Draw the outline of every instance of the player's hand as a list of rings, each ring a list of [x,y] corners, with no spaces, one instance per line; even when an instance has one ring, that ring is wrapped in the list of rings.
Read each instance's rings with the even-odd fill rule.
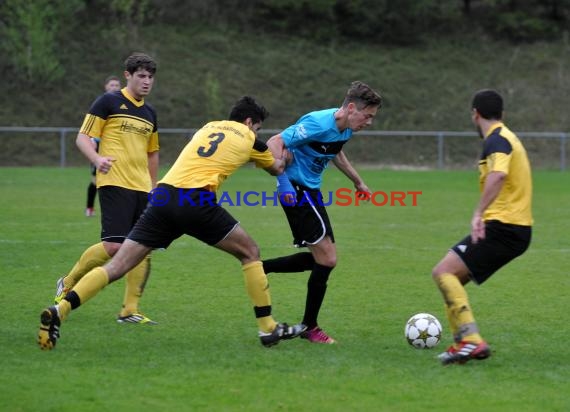
[[[110,157],[105,157],[99,156],[96,160],[94,164],[99,172],[106,174],[109,172],[115,159]]]
[[[471,235],[472,241],[475,245],[479,240],[485,239],[485,225],[481,215],[477,213],[475,213],[472,219],[471,224]]]
[[[281,193],[279,196],[280,202],[286,206],[294,206],[296,202],[296,200],[295,195],[291,192],[284,192],[286,193]]]
[[[365,183],[361,182],[363,183],[356,184],[355,187],[356,190],[355,195],[358,199],[366,201],[370,200],[372,196],[372,194],[370,190]]]
[[[287,149],[285,148],[283,149],[282,158],[285,162],[286,166],[288,166],[292,163],[293,159],[293,154]]]

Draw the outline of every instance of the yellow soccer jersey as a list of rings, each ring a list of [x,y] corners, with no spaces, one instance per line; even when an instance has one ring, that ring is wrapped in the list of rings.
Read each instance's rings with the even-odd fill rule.
[[[480,188],[482,192],[488,173],[495,171],[506,173],[506,178],[500,193],[492,204],[486,210],[483,217],[484,221],[498,220],[504,223],[527,226],[531,226],[533,222],[531,207],[532,199],[532,181],[530,165],[525,148],[515,134],[510,131],[503,123],[499,122],[490,129],[484,140],[483,151],[479,164],[480,176]]]
[[[216,191],[226,178],[248,161],[254,161],[257,167],[264,168],[270,167],[275,161],[266,144],[256,138],[255,133],[244,124],[233,121],[215,121],[207,124],[194,134],[191,140],[185,147],[171,168],[160,182],[179,188],[189,189],[194,188],[206,188],[211,191]]]
[[[96,181],[98,187],[105,186],[117,186],[129,189],[147,192],[151,190],[151,180],[148,168],[148,154],[159,150],[157,126],[157,117],[153,108],[142,100],[138,101],[128,94],[127,89],[123,87],[121,91],[106,93],[95,101],[86,115],[80,132],[92,137],[100,137],[99,154],[106,157],[111,157],[116,160],[108,174],[97,173]]]

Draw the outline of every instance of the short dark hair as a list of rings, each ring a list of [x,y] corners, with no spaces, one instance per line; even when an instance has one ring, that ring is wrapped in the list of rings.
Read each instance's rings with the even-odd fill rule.
[[[126,71],[132,75],[139,69],[147,70],[150,74],[155,74],[157,68],[155,61],[151,57],[146,54],[142,53],[134,53],[126,59],[124,63]]]
[[[110,81],[119,81],[120,83],[120,79],[119,77],[114,75],[111,75],[106,78],[105,77],[104,84],[102,85],[106,86]]]
[[[472,109],[476,109],[479,114],[484,118],[490,120],[501,120],[503,112],[503,100],[501,96],[497,91],[490,89],[484,89],[475,93],[472,102]]]
[[[372,106],[376,106],[380,108],[382,104],[382,98],[379,94],[366,84],[360,81],[354,81],[349,88],[344,99],[342,106],[345,107],[350,103],[354,103],[359,111],[367,107]]]
[[[229,116],[229,120],[240,122],[244,122],[248,118],[252,119],[253,123],[257,123],[262,122],[269,116],[269,112],[261,105],[257,103],[253,97],[247,96],[243,96],[235,103],[230,112]]]

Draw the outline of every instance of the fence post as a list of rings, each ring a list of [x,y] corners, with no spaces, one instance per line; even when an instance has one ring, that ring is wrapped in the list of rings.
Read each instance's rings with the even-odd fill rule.
[[[63,129],[60,129],[60,168],[65,168],[66,166],[66,142],[65,138],[66,134],[65,128],[61,128]]]
[[[560,138],[560,167],[561,171],[565,171],[566,169],[566,133],[561,133]]]
[[[443,169],[444,165],[444,138],[443,133],[439,132],[437,135],[438,155],[438,169]]]

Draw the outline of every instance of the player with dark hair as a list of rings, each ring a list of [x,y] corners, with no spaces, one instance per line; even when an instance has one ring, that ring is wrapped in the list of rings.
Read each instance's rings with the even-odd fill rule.
[[[76,140],[78,148],[97,169],[96,181],[100,198],[101,212],[101,242],[93,245],[86,250],[68,274],[58,280],[55,301],[59,302],[72,287],[90,270],[107,262],[117,251],[146,206],[148,193],[156,185],[159,157],[158,129],[156,111],[143,99],[151,92],[156,72],[156,63],[149,55],[136,53],[126,58],[124,75],[127,81],[126,87],[118,91],[103,94],[96,99],[86,115]],[[130,323],[151,324],[155,323],[139,311],[139,304],[150,270],[150,256],[128,273],[123,307],[117,318],[118,323]],[[93,146],[91,138],[100,137],[99,153]]]
[[[167,248],[171,242],[185,234],[233,255],[241,262],[247,292],[252,302],[259,329],[259,337],[263,346],[273,346],[281,340],[297,337],[305,328],[275,322],[271,314],[272,310],[267,278],[263,270],[259,249],[254,241],[231,215],[216,202],[216,192],[222,183],[243,164],[252,161],[258,166],[274,176],[283,172],[286,161],[273,156],[266,144],[257,139],[257,133],[268,114],[264,107],[258,104],[253,98],[245,96],[238,101],[232,109],[228,120],[210,122],[197,131],[154,191],[149,196],[149,205],[114,257],[103,266],[93,269],[70,290],[59,304],[48,308],[42,312],[39,339],[40,348],[49,350],[54,347],[59,336],[60,322],[67,318],[71,310],[78,307],[94,296],[109,283],[114,282],[142,261],[154,248]],[[161,198],[160,204],[153,201],[155,195]]]
[[[479,163],[481,196],[471,220],[471,233],[456,244],[433,269],[432,276],[444,299],[446,312],[455,343],[438,356],[442,364],[464,363],[472,359],[485,359],[491,355],[491,348],[482,338],[472,312],[464,285],[472,281],[480,285],[499,269],[526,251],[530,244],[533,220],[531,211],[532,191],[531,169],[525,148],[515,134],[508,129],[502,121],[503,111],[503,99],[497,91],[485,89],[477,92],[472,99],[471,117],[483,142],[483,149]]]
[[[96,179],[96,174],[97,170],[95,166],[91,164],[91,173],[92,177],[87,189],[87,199],[85,213],[86,217],[91,217],[95,215],[95,201],[97,192]],[[120,79],[116,76],[113,75],[106,78],[104,84],[104,89],[106,93],[109,92],[119,91],[121,88],[121,84]],[[98,151],[100,140],[98,137],[92,137],[91,140],[96,151]]]
[[[371,192],[350,162],[342,149],[352,136],[354,132],[370,126],[382,103],[381,96],[367,85],[355,80],[347,91],[341,107],[322,110],[309,113],[301,117],[297,122],[269,140],[268,144],[278,157],[284,149],[292,154],[292,162],[278,181],[278,191],[283,193],[294,192],[297,200],[294,205],[285,200],[282,204],[294,238],[294,244],[298,247],[308,247],[310,251],[263,261],[265,273],[278,272],[296,272],[311,271],[308,281],[305,310],[301,326],[307,329],[301,336],[311,342],[329,344],[336,342],[318,326],[318,315],[325,296],[329,275],[336,265],[337,259],[333,230],[323,202],[320,188],[324,171],[331,160],[353,183],[357,192],[361,195],[370,199]]]

